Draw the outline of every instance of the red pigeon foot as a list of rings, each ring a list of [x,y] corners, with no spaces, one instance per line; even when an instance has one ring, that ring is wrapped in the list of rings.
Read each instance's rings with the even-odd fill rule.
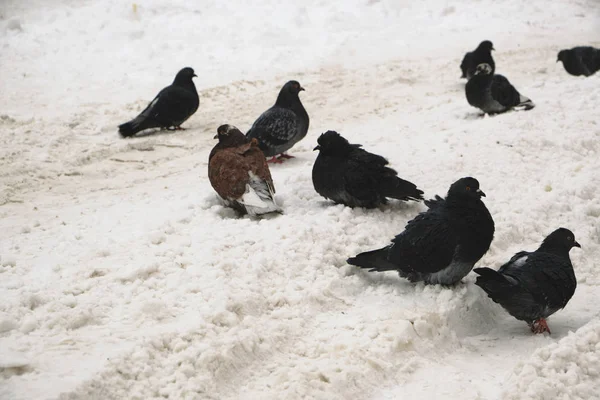
[[[538,334],[542,333],[547,332],[551,334],[550,330],[545,319],[541,318],[532,323],[530,327],[532,332]]]
[[[277,164],[281,164],[284,162],[279,158],[278,158],[275,156],[274,156],[270,159],[266,161],[269,163]]]
[[[288,155],[288,154],[283,153],[279,155],[279,158],[282,159],[288,159],[295,158],[295,156]]]

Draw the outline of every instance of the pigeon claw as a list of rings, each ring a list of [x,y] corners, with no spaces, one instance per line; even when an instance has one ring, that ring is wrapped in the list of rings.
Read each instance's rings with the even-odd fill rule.
[[[545,319],[541,318],[537,320],[530,324],[531,331],[536,334],[540,334],[543,333],[548,332],[548,334],[552,334],[549,328]]]
[[[269,163],[277,164],[281,164],[284,162],[279,158],[278,158],[275,156],[274,156],[270,159],[266,161]]]
[[[180,126],[176,126],[172,127],[168,127],[165,129],[174,131],[181,130],[185,130],[187,129]]]

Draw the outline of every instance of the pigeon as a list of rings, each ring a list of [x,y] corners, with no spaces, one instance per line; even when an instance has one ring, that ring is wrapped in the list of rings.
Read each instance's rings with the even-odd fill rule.
[[[562,50],[558,53],[557,62],[561,60],[565,69],[569,74],[576,76],[583,75],[587,77],[600,70],[600,50],[592,47],[586,46],[584,47],[578,47]]]
[[[493,75],[493,67],[485,63],[478,65],[474,75],[467,83],[465,88],[466,98],[471,106],[481,109],[484,113],[491,114],[501,113],[513,109],[520,109],[529,110],[535,107],[535,104],[528,98],[520,94],[510,83],[506,77],[498,74]]]
[[[477,66],[482,63],[486,63],[490,65],[492,69],[492,75],[495,71],[495,64],[491,54],[491,50],[495,50],[491,41],[485,40],[479,44],[479,45],[474,51],[466,53],[462,61],[460,66],[462,73],[461,78],[467,78],[469,81],[475,73]]]
[[[132,136],[143,130],[153,128],[172,128],[178,130],[184,130],[179,126],[197,111],[199,104],[199,98],[194,84],[192,78],[197,76],[192,68],[186,67],[178,72],[172,84],[162,89],[147,107],[134,119],[119,126],[119,132],[122,137],[127,137]]]
[[[517,319],[527,322],[532,332],[537,333],[550,332],[545,319],[560,309],[564,308],[575,292],[577,282],[569,255],[570,248],[581,247],[570,230],[563,228],[559,228],[546,237],[539,248],[533,252],[522,251],[516,254],[497,271],[487,268],[478,268],[473,271],[479,275],[476,280],[476,285],[480,286],[494,302],[498,303],[511,315]]]
[[[389,162],[381,156],[370,153],[361,148],[361,144],[351,144],[336,131],[327,131],[318,138],[318,145],[313,149],[320,151],[313,166],[312,177],[314,188],[321,196],[350,207],[357,207],[374,208],[387,203],[387,197],[403,200],[423,200],[422,192],[412,183],[399,178],[396,171],[386,166]]]
[[[257,216],[273,212],[282,213],[281,209],[276,203],[274,199],[275,190],[267,162],[255,139],[249,139],[233,125],[221,125],[217,130],[217,136],[219,143],[210,151],[208,171],[210,183],[222,200],[225,205],[234,209],[243,215]]]
[[[434,284],[451,285],[459,281],[470,272],[474,265],[488,250],[492,241],[495,229],[493,219],[481,199],[485,194],[480,190],[478,181],[471,177],[465,177],[452,184],[445,199],[438,196],[425,202],[429,209],[421,213],[407,224],[404,231],[395,237],[390,245],[381,249],[365,252],[347,260],[348,263],[372,271],[398,271],[400,275],[412,282],[422,281],[426,284]]]
[[[285,153],[290,149],[298,142],[305,137],[308,131],[309,123],[309,117],[298,96],[299,92],[305,90],[298,82],[293,80],[286,83],[280,91],[275,104],[261,115],[254,123],[246,135],[249,138],[256,138],[262,151],[266,157],[272,157],[268,162],[281,163],[282,159],[294,157]],[[282,155],[278,158],[274,157],[279,154]]]

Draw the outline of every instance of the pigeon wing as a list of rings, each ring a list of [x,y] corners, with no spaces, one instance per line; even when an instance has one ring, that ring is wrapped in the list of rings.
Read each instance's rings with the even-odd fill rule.
[[[376,166],[367,164],[354,159],[347,159],[344,164],[343,169],[339,168],[342,175],[343,187],[349,196],[359,200],[361,204],[373,206],[381,202],[385,203],[385,199],[380,194],[378,188],[378,182],[381,178],[381,173]]]
[[[196,111],[197,107],[195,103],[193,94],[181,87],[175,86],[168,86],[162,90],[146,108],[141,114],[145,117],[156,121],[162,126],[177,126],[184,122],[188,117]]]
[[[513,107],[520,104],[520,99],[521,97],[519,93],[510,83],[507,78],[501,75],[494,75],[492,81],[490,89],[492,98],[503,106],[508,108]]]
[[[285,144],[294,138],[297,133],[297,118],[294,112],[285,108],[275,106],[264,112],[256,121],[247,133],[247,137],[252,138],[257,138],[262,145],[269,147],[276,147]]]
[[[420,214],[406,225],[405,231],[392,240],[393,244],[389,257],[392,262],[398,265],[400,269],[407,271],[411,270],[423,273],[434,273],[447,267],[452,261],[458,245],[458,237],[449,226],[447,212],[443,206],[438,204],[426,212]]]
[[[576,52],[578,64],[579,64],[581,73],[585,75],[585,76],[589,76],[595,72],[597,68],[595,64],[596,64],[596,50],[591,47],[585,47]]]
[[[461,61],[460,67],[462,74],[461,78],[467,78],[467,72],[469,69],[472,63],[472,54],[471,52],[467,52],[463,58],[462,63]]]
[[[362,145],[350,145],[353,147],[351,151],[348,156],[349,159],[370,168],[377,167],[382,167],[388,165],[388,161],[383,157],[369,152],[359,147]]]
[[[575,290],[576,284],[576,280],[569,260],[557,256],[552,254],[540,252],[529,253],[525,264],[520,266],[515,263],[511,266],[506,268],[502,273],[513,278],[519,282],[521,287],[530,293],[536,303],[544,305],[551,309],[559,309],[564,307],[572,296]]]
[[[259,149],[257,141],[253,140],[248,148],[244,153],[244,157],[250,169],[254,174],[260,178],[265,181],[270,191],[274,194],[275,190],[272,178],[269,167],[263,152]]]

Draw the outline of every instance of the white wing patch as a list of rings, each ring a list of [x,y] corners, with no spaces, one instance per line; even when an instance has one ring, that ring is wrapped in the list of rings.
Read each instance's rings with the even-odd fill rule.
[[[528,256],[524,256],[518,259],[513,262],[513,266],[517,267],[518,268],[522,267],[526,262],[528,258]]]
[[[276,203],[273,197],[274,194],[272,189],[268,184],[268,183],[250,171],[248,171],[250,179],[249,183],[246,186],[246,191],[238,201],[239,203],[243,204],[250,215],[259,215],[272,212],[282,212],[281,208]]]

